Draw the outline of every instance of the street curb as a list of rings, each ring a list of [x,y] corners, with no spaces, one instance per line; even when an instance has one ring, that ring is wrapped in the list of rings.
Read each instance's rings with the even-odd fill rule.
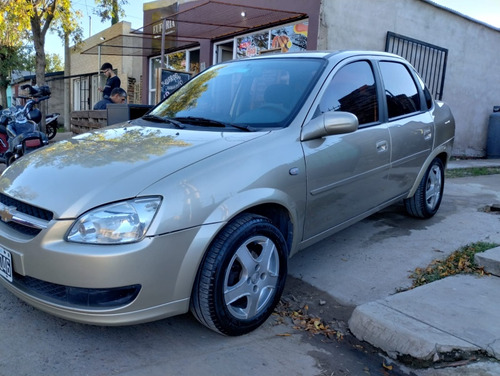
[[[376,301],[359,306],[355,309],[349,321],[349,327],[351,331],[358,339],[363,340],[385,351],[391,358],[396,359],[409,356],[422,362],[435,362],[440,360],[442,354],[446,354],[459,349],[464,353],[480,352],[480,348],[458,338],[395,309]]]

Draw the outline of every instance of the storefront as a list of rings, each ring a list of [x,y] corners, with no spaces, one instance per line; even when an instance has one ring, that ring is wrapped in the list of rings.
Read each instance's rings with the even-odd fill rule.
[[[143,81],[143,103],[153,104],[162,98],[157,91],[158,85],[162,85],[159,75],[162,69],[181,72],[188,72],[194,75],[214,64],[233,59],[241,59],[271,52],[289,52],[316,49],[319,24],[320,0],[231,0],[223,2],[210,0],[179,2],[167,0],[144,4],[144,27],[134,32],[143,37],[143,50],[152,52],[143,60]]]

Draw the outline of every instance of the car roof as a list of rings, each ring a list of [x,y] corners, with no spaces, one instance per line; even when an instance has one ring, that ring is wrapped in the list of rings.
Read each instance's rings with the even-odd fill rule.
[[[332,51],[322,50],[324,51],[319,50],[317,51],[308,51],[294,52],[282,53],[268,54],[257,56],[250,59],[263,59],[270,58],[274,59],[291,58],[321,58],[331,60],[333,59],[338,60],[342,60],[349,57],[360,56],[375,56],[391,58],[395,58],[402,59],[401,56],[395,54],[384,52],[379,51],[361,50],[338,50]]]

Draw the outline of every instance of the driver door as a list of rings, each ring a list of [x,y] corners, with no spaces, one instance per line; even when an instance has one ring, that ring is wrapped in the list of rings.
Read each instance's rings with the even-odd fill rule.
[[[366,60],[361,60],[344,65],[336,72],[324,93],[315,113],[316,117],[327,111],[342,111],[354,113],[359,119],[359,129],[353,133],[330,136],[303,142],[307,171],[307,204],[304,234],[304,241],[362,215],[387,200],[386,185],[390,167],[391,140],[387,126],[379,121],[380,115],[377,85],[373,71],[372,63]]]

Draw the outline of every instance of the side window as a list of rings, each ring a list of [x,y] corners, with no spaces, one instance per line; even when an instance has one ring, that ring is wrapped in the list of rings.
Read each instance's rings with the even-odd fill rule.
[[[316,116],[329,111],[343,111],[352,113],[357,116],[360,125],[378,121],[378,111],[377,94],[373,72],[370,64],[366,61],[359,61],[347,65],[343,67],[336,73],[325,92],[323,97],[315,112]]]
[[[433,99],[431,94],[429,90],[419,75],[415,72],[417,79],[418,82],[424,94],[425,101],[426,103],[427,109],[431,109],[433,105]]]
[[[387,103],[389,119],[421,111],[421,106],[419,92],[413,79],[406,66],[400,63],[392,62],[381,62],[380,65],[381,73],[384,81],[385,91],[385,95]]]

